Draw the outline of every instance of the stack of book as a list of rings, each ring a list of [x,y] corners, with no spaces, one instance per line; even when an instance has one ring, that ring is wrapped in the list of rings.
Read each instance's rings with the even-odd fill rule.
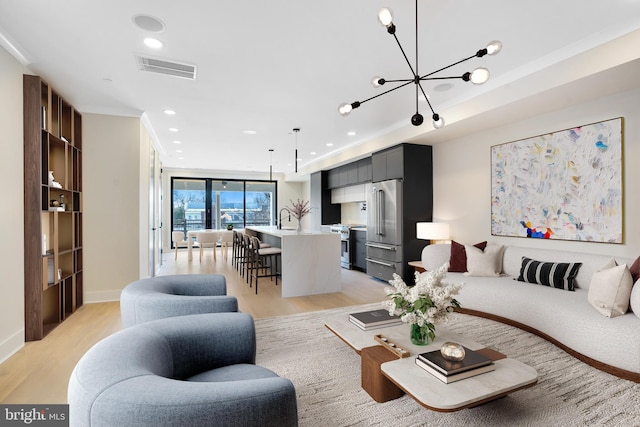
[[[495,370],[495,366],[490,358],[484,355],[465,347],[465,357],[462,361],[456,362],[445,359],[439,350],[420,354],[415,360],[416,364],[437,378],[446,383],[450,383],[477,375]]]
[[[396,325],[401,323],[400,317],[395,316],[391,316],[387,310],[383,309],[376,310],[364,312],[354,313],[349,315],[349,321],[361,329],[366,331],[367,330],[384,327]]]

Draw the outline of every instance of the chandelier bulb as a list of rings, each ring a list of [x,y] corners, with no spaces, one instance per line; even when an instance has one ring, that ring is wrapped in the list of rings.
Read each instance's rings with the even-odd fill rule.
[[[490,73],[488,69],[483,67],[478,67],[470,73],[469,77],[469,81],[476,85],[480,85],[485,83],[489,79],[490,75]]]
[[[352,107],[350,103],[341,103],[338,109],[340,115],[343,116],[347,116],[352,111]]]
[[[393,12],[391,9],[387,8],[381,8],[378,13],[378,20],[380,24],[388,28],[392,24],[393,20]]]
[[[486,50],[487,50],[487,54],[492,55],[496,55],[501,51],[502,47],[502,43],[498,40],[493,40],[487,45]]]
[[[378,88],[385,84],[386,80],[378,76],[374,76],[371,81],[371,83],[374,88]]]
[[[445,123],[444,118],[443,118],[436,113],[434,113],[432,117],[432,122],[435,129],[439,129],[443,127],[444,127]]]
[[[418,113],[416,113],[411,117],[411,121],[412,125],[416,126],[420,126],[423,123],[424,119],[422,115]]]

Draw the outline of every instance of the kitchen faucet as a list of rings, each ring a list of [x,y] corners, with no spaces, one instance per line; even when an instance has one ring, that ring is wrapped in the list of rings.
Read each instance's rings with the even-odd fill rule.
[[[282,229],[282,213],[283,211],[287,211],[289,213],[288,217],[288,221],[291,221],[291,213],[289,209],[285,207],[283,208],[281,208],[279,212],[279,221],[277,227],[277,229]]]

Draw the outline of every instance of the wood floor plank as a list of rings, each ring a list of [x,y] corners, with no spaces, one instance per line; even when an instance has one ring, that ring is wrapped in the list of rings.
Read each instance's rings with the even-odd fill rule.
[[[102,303],[86,304],[42,340],[28,343],[18,352],[0,365],[0,402],[8,404],[47,404],[66,403],[68,378],[77,362],[87,350],[97,342],[122,328],[118,301]],[[227,294],[237,296],[240,310],[250,314],[255,318],[265,318],[383,301],[386,297],[384,291],[385,283],[357,271],[341,270],[342,292],[293,298],[281,298],[281,285],[266,279],[260,279],[259,294],[255,295],[255,287],[250,287],[231,265],[231,259],[225,260],[219,254],[215,263],[210,253],[200,263],[196,252],[193,261],[187,261],[187,250],[180,250],[176,261],[173,252],[165,253],[163,257],[164,263],[160,270],[159,275],[198,273],[224,274],[227,279]]]

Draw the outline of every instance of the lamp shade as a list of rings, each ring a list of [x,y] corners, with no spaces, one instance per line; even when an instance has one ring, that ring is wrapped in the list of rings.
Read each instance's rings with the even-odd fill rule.
[[[416,224],[417,232],[417,238],[427,240],[448,240],[449,238],[450,229],[449,224],[445,223],[425,222],[421,222]]]

